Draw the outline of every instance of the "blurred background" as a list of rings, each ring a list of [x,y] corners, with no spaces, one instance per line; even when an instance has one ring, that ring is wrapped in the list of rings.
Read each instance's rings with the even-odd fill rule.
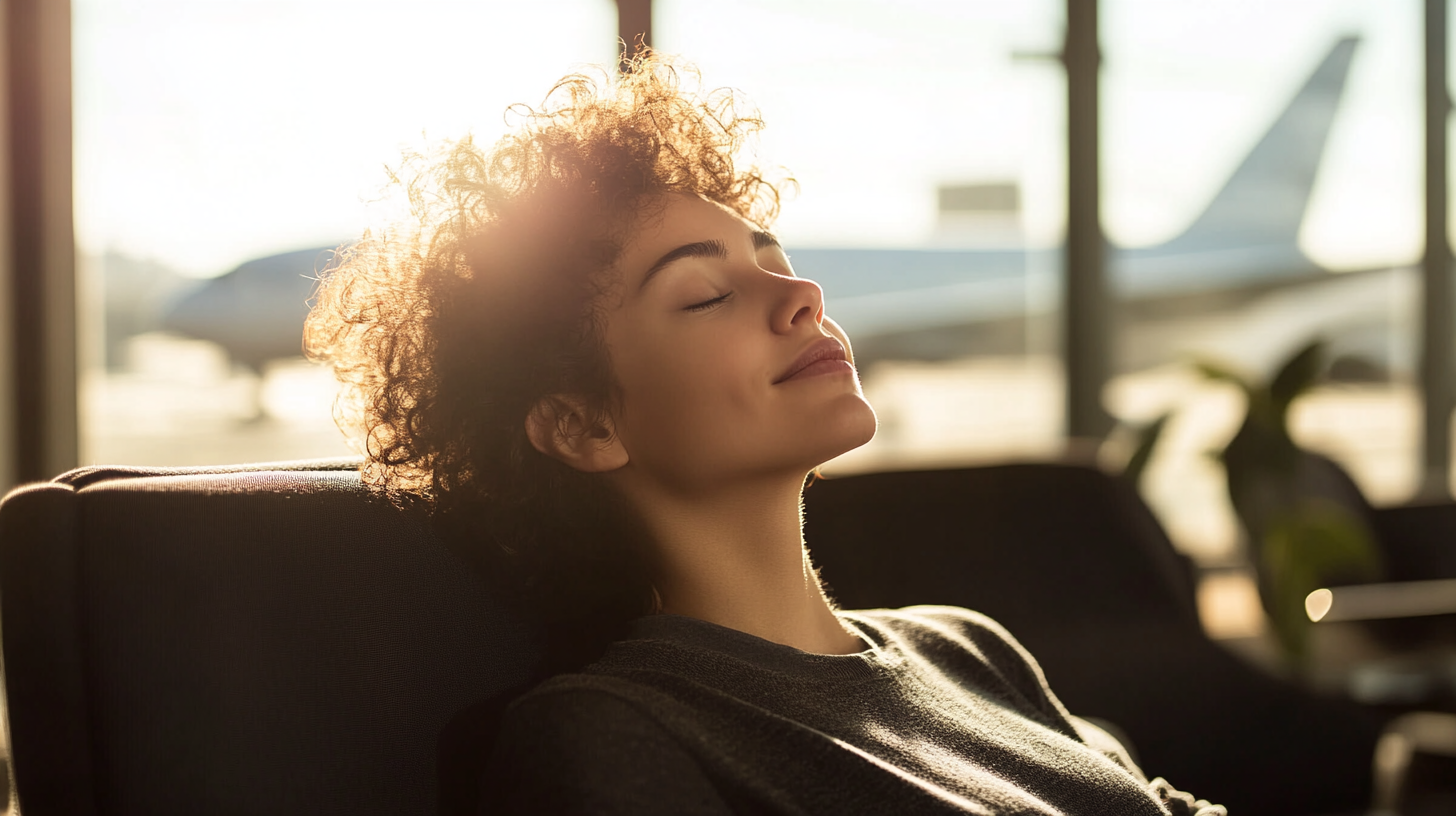
[[[1266,628],[1218,459],[1247,411],[1243,390],[1194,367],[1215,362],[1258,382],[1306,344],[1322,338],[1330,365],[1288,415],[1292,438],[1342,465],[1375,505],[1449,497],[1453,353],[1446,177],[1446,58],[1426,46],[1432,18],[1445,48],[1445,3],[1414,0],[1021,0],[470,0],[74,0],[69,5],[30,0],[10,5],[6,250],[0,312],[5,316],[0,489],[86,464],[187,465],[349,454],[331,419],[332,375],[300,357],[300,329],[315,278],[338,246],[388,215],[387,169],[428,140],[469,135],[486,144],[505,132],[508,104],[537,104],[557,77],[588,65],[611,66],[632,32],[699,65],[706,85],[741,88],[767,119],[760,160],[788,168],[802,186],[777,225],[799,275],[816,279],[857,346],[864,387],[882,422],[877,439],[827,466],[828,474],[1088,454],[1119,467],[1145,424],[1169,416],[1139,485],[1178,547],[1201,567],[1203,622],[1215,638],[1256,642]],[[1430,70],[1440,71],[1439,118],[1427,97]]]

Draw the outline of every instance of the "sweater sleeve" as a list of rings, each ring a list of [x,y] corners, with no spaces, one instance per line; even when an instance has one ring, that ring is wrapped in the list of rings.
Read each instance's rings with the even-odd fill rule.
[[[485,814],[540,814],[547,816],[574,814],[664,814],[684,814],[688,816],[725,816],[731,812],[697,762],[661,726],[634,705],[603,691],[575,689],[527,695],[507,710],[488,771],[482,798]]]

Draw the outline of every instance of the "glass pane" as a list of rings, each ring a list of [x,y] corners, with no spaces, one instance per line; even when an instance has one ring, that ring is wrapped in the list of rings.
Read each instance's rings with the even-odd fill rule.
[[[1420,4],[1365,0],[1310,0],[1282,3],[1229,0],[1166,3],[1153,0],[1104,1],[1104,212],[1117,294],[1117,374],[1106,393],[1107,408],[1123,420],[1138,424],[1172,410],[1173,416],[1142,487],[1178,544],[1206,566],[1233,568],[1244,559],[1222,467],[1207,452],[1224,448],[1242,422],[1248,405],[1239,389],[1195,372],[1193,361],[1217,362],[1260,384],[1310,341],[1324,339],[1332,363],[1320,381],[1292,405],[1288,425],[1295,441],[1344,465],[1372,502],[1400,502],[1416,488],[1419,397],[1415,386],[1422,212]],[[1251,634],[1263,624],[1248,608],[1253,586],[1232,571],[1207,584],[1222,594],[1204,601],[1223,610],[1209,628],[1228,634]]]
[[[328,251],[362,231],[402,149],[471,132],[488,144],[500,134],[507,104],[539,101],[554,81],[575,67],[615,61],[616,11],[610,0],[468,0],[74,0],[75,175],[77,231],[83,281],[83,463],[180,464],[267,460],[347,453],[330,419],[333,378],[298,356],[310,276],[328,262]],[[244,273],[220,278],[247,263]]]
[[[801,184],[801,193],[786,205],[777,228],[798,274],[818,281],[825,288],[828,313],[843,325],[853,341],[868,395],[882,421],[876,440],[830,465],[830,471],[952,462],[1058,450],[1062,443],[1062,376],[1056,334],[1059,296],[1057,248],[1064,218],[1064,84],[1059,63],[1046,56],[1060,48],[1062,3],[1051,0],[1011,3],[984,0],[657,0],[655,36],[661,49],[684,54],[700,66],[707,85],[739,87],[760,108],[767,124],[761,148],[768,163],[785,165]]]

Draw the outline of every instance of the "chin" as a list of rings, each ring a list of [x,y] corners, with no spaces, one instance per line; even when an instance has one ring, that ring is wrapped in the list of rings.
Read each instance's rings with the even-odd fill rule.
[[[868,402],[857,393],[852,400],[846,400],[844,404],[835,406],[835,410],[825,412],[824,416],[818,418],[817,428],[825,437],[825,450],[815,467],[836,457],[867,444],[875,436],[878,426],[877,416]]]

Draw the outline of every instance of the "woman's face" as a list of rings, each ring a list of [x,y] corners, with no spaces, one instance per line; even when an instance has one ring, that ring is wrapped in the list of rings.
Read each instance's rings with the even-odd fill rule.
[[[628,453],[629,465],[676,492],[709,489],[740,479],[794,474],[797,479],[827,459],[866,443],[875,434],[876,418],[861,389],[846,334],[824,315],[822,290],[814,282],[795,277],[786,254],[773,238],[724,207],[691,195],[666,195],[662,207],[649,207],[618,261],[616,289],[607,302],[605,340],[622,399],[613,414],[617,438]]]

